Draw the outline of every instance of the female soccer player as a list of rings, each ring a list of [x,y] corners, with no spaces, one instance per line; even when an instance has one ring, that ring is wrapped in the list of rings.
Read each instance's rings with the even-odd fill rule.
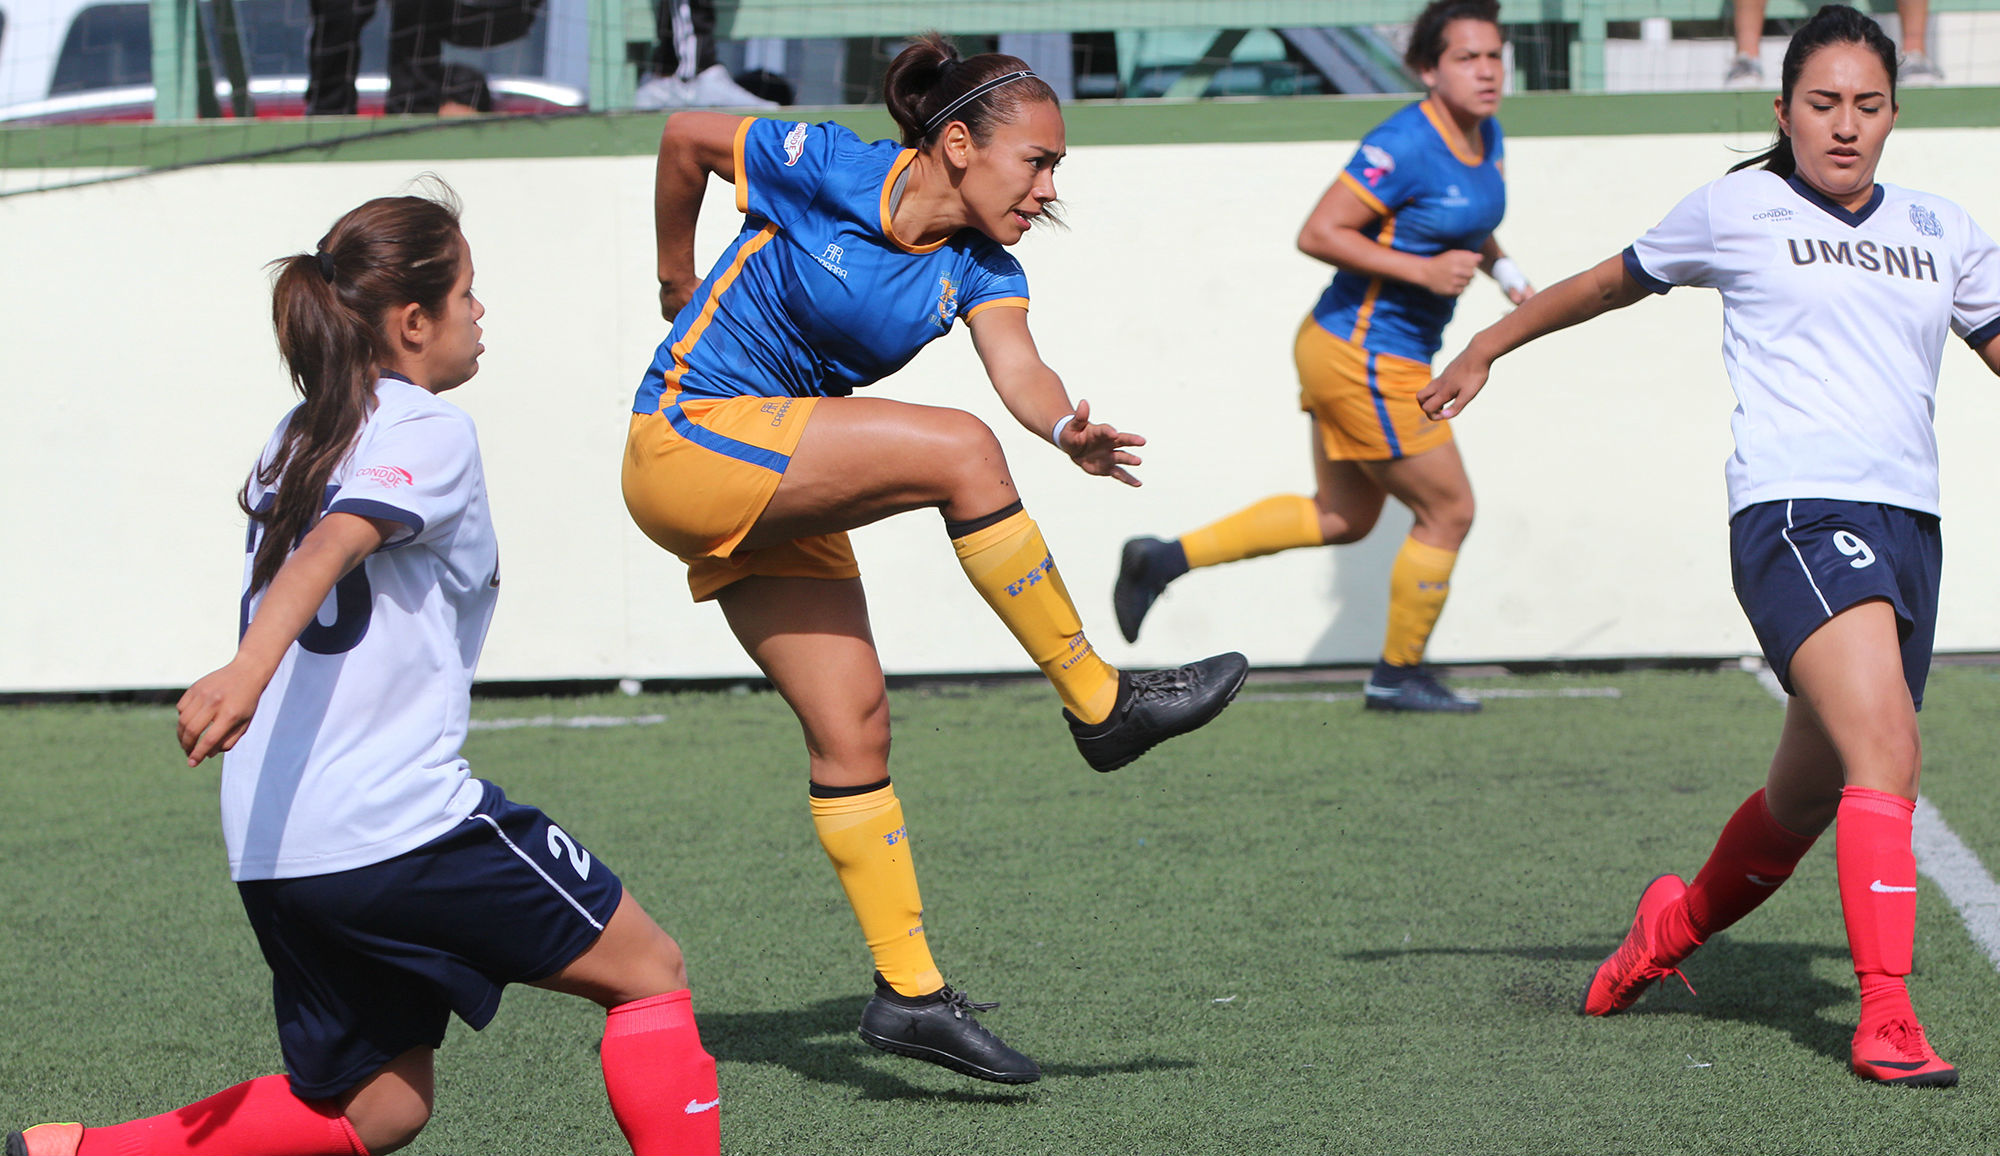
[[[1040,531],[1024,510],[997,439],[981,421],[959,410],[847,396],[893,372],[963,319],[994,388],[1019,422],[1051,441],[1086,472],[1128,482],[1142,438],[1096,423],[1040,358],[1028,329],[1026,278],[1006,249],[1049,213],[1066,135],[1054,91],[1011,55],[960,57],[941,37],[926,36],[896,57],[883,84],[903,141],[866,143],[842,127],[685,112],[669,118],[658,155],[656,217],[662,309],[674,322],[637,394],[624,467],[624,493],[634,520],[655,542],[686,560],[695,600],[717,599],[733,632],[798,715],[807,745],[813,821],[874,954],[878,985],[861,1023],[866,1042],[984,1079],[1017,1084],[1038,1078],[1037,1066],[974,1023],[964,996],[945,985],[926,944],[904,820],[888,776],[889,708],[847,530],[920,507],[938,509],[966,575],[1055,686],[1080,752],[1100,772],[1123,766],[1159,742],[1207,723],[1234,697],[1248,666],[1234,653],[1169,671],[1135,674],[1114,669],[1092,650]],[[711,173],[731,182],[746,225],[698,285],[692,248],[696,213]]]
[[[1299,331],[1294,348],[1305,410],[1312,414],[1316,495],[1275,495],[1172,541],[1143,537],[1125,542],[1113,601],[1125,639],[1135,641],[1145,616],[1166,586],[1189,570],[1298,548],[1359,542],[1373,530],[1388,495],[1410,508],[1415,522],[1392,567],[1387,629],[1382,654],[1365,687],[1366,707],[1381,710],[1471,712],[1481,704],[1446,690],[1422,663],[1429,636],[1444,607],[1455,560],[1474,518],[1473,494],[1449,426],[1427,420],[1414,402],[1459,296],[1479,269],[1495,277],[1516,304],[1534,291],[1492,235],[1505,210],[1499,106],[1503,73],[1498,0],[1432,0],[1416,20],[1405,60],[1430,90],[1424,100],[1406,107],[1372,131],[1309,216],[1298,238],[1299,250],[1338,269]]]
[[[1840,898],[1862,1002],[1850,1060],[1857,1075],[1883,1083],[1951,1085],[1958,1075],[1929,1045],[1906,992],[1914,932],[1916,876],[1910,838],[1921,763],[1917,718],[1931,656],[1940,568],[1937,456],[1930,414],[1948,329],[2000,374],[2000,251],[1957,205],[1934,195],[1876,183],[1874,174],[1895,117],[1896,50],[1873,21],[1846,6],[1826,5],[1794,35],[1784,61],[1776,146],[1690,195],[1624,253],[1561,283],[1481,333],[1419,397],[1427,413],[1444,420],[1477,395],[1495,359],[1532,339],[1682,284],[1714,288],[1724,297],[1726,367],[1739,402],[1733,421],[1736,451],[1728,465],[1733,583],[1770,666],[1792,697],[1765,786],[1737,809],[1692,885],[1665,874],[1646,887],[1626,939],[1592,976],[1580,1010],[1595,1016],[1621,1012],[1711,936],[1744,916],[1774,892],[1830,822],[1836,825]]]
[[[483,348],[470,252],[451,202],[408,196],[370,201],[338,220],[316,251],[276,262],[274,316],[280,349],[304,401],[281,421],[239,497],[251,523],[240,649],[231,663],[196,682],[180,700],[178,738],[192,766],[223,750],[222,815],[232,874],[271,971],[280,1042],[288,1074],[255,1079],[164,1115],[102,1128],[50,1123],[7,1137],[8,1156],[382,1154],[409,1144],[431,1115],[434,1057],[452,1011],[477,1029],[492,1019],[505,984],[519,982],[587,997],[608,1009],[600,1056],[612,1109],[635,1154],[717,1153],[717,1069],[697,1037],[681,954],[602,862],[544,814],[470,774],[462,755],[474,666],[498,595],[498,557],[473,422],[438,396],[473,377]]]

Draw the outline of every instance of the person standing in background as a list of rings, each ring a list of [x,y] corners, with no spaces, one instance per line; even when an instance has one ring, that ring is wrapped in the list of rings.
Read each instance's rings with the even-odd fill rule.
[[[713,0],[660,0],[656,10],[657,37],[650,63],[651,76],[640,84],[633,97],[636,109],[698,108],[776,108],[778,103],[753,94],[739,85],[724,66],[717,61],[714,38],[715,14]]]
[[[1898,81],[1900,87],[1934,86],[1944,82],[1944,73],[1928,54],[1928,32],[1929,0],[1897,0],[1896,7],[1901,30],[1902,52]],[[1766,0],[1735,0],[1733,28],[1736,54],[1724,78],[1724,87],[1746,89],[1762,88],[1764,77],[1761,61],[1761,41],[1765,22]]]
[[[1371,131],[1306,221],[1297,240],[1300,251],[1337,268],[1331,283],[1298,330],[1294,351],[1304,408],[1311,416],[1316,495],[1274,495],[1171,541],[1141,536],[1125,542],[1112,601],[1126,641],[1136,641],[1142,622],[1167,585],[1191,570],[1294,549],[1360,542],[1372,531],[1389,496],[1411,509],[1416,522],[1391,568],[1388,619],[1381,656],[1364,689],[1367,709],[1458,713],[1478,711],[1480,703],[1447,690],[1422,663],[1429,638],[1444,607],[1459,549],[1470,529],[1475,508],[1471,487],[1449,425],[1428,420],[1414,403],[1459,297],[1482,269],[1518,304],[1534,290],[1492,235],[1505,211],[1503,139],[1496,115],[1504,82],[1498,0],[1433,0],[1416,19],[1405,61],[1430,92]]]

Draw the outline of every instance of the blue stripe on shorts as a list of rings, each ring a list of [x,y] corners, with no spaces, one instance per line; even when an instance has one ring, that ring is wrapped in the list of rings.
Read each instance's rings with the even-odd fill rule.
[[[1371,350],[1367,355],[1366,366],[1367,382],[1392,460],[1401,459],[1404,455],[1386,404],[1386,400],[1380,389],[1377,374],[1377,355]]]
[[[676,433],[699,446],[717,453],[782,474],[788,468],[789,456],[775,451],[752,445],[710,430],[696,424],[685,415],[678,401],[661,411],[668,419]]]

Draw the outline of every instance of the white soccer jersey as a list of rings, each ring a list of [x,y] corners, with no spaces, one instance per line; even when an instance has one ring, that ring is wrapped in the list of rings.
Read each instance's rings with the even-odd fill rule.
[[[474,425],[466,413],[407,381],[385,378],[377,383],[377,408],[364,424],[352,452],[331,476],[325,509],[397,523],[401,528],[331,591],[316,620],[291,647],[263,695],[248,731],[225,759],[221,787],[222,821],[234,880],[321,875],[375,863],[424,844],[470,815],[482,792],[459,752],[468,727],[470,683],[497,598],[498,556]],[[272,500],[272,491],[251,480],[251,504]],[[255,613],[245,563],[244,624]],[[286,425],[282,421],[260,461],[270,460]],[[249,544],[252,558],[260,531],[254,523]]]
[[[1731,421],[1736,450],[1726,466],[1730,513],[1770,499],[1817,498],[1885,503],[1933,514],[1938,513],[1938,460],[1933,426],[1934,396],[1948,328],[1977,348],[2000,333],[2000,249],[1957,205],[1940,197],[1878,183],[1869,205],[1851,213],[1800,181],[1757,170],[1726,175],[1689,195],[1624,254],[1626,270],[1646,288],[1661,294],[1677,284],[1715,288],[1724,299],[1723,358],[1738,402]]]

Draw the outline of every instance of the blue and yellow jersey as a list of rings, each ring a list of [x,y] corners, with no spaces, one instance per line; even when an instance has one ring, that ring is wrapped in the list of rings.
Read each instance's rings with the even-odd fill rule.
[[[736,204],[746,217],[742,231],[716,262],[661,344],[636,396],[635,413],[658,413],[665,397],[842,396],[894,373],[959,319],[994,306],[1028,307],[1026,278],[1018,262],[993,240],[969,228],[933,245],[915,246],[896,238],[890,225],[892,191],[917,154],[888,141],[868,143],[838,124],[745,119],[735,136]]]
[[[1363,233],[1398,251],[1429,257],[1450,250],[1480,250],[1504,216],[1503,137],[1497,120],[1489,117],[1480,126],[1480,155],[1468,155],[1453,146],[1437,111],[1427,102],[1417,102],[1400,110],[1370,132],[1338,180],[1381,217]],[[1440,346],[1442,331],[1453,315],[1456,301],[1408,282],[1339,270],[1313,309],[1313,316],[1329,333],[1373,351],[1428,363]]]

